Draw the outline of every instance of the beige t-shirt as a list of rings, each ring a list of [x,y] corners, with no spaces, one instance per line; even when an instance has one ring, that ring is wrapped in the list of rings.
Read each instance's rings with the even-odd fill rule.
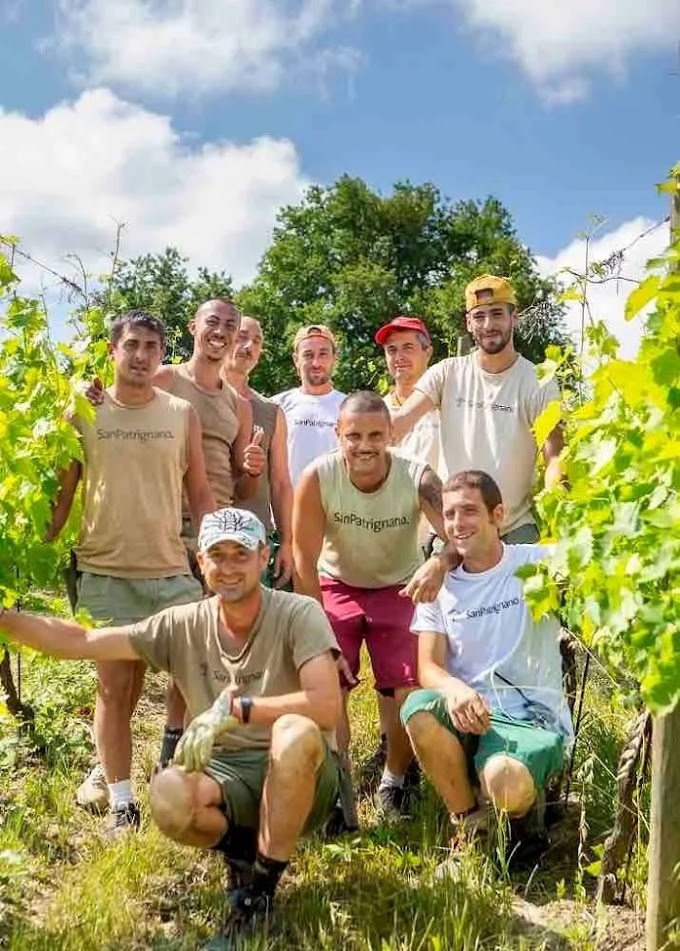
[[[512,367],[501,373],[493,374],[483,371],[479,366],[477,352],[461,357],[448,358],[431,367],[416,384],[416,389],[427,395],[440,412],[440,428],[443,463],[448,476],[465,469],[483,470],[493,477],[500,487],[506,511],[506,519],[501,532],[506,533],[533,521],[531,513],[531,496],[535,475],[537,448],[531,428],[536,419],[551,401],[560,399],[559,389],[554,381],[540,385],[534,364],[520,355]]]
[[[435,473],[440,474],[440,428],[439,413],[438,409],[433,409],[418,420],[410,432],[405,435],[392,449],[395,454],[427,463]],[[418,533],[419,543],[424,546],[435,531],[424,514],[420,520]],[[385,402],[392,415],[400,409],[403,403],[399,403],[393,391],[385,397]]]
[[[233,501],[234,482],[232,470],[231,448],[237,436],[239,427],[237,392],[227,383],[223,383],[222,389],[215,393],[205,391],[189,377],[185,363],[173,366],[174,373],[168,392],[188,402],[196,409],[201,425],[202,441],[207,479],[212,490],[218,508],[229,506]],[[185,498],[184,507],[184,517],[190,519],[189,508]]]
[[[157,389],[153,399],[144,405],[133,407],[117,403],[106,391],[103,403],[96,407],[94,423],[86,423],[77,417],[73,422],[82,435],[84,453],[83,476],[83,514],[80,542],[76,550],[79,568],[90,573],[123,578],[158,578],[190,574],[186,552],[181,537],[183,482],[188,463],[188,442],[191,408],[188,402]]]
[[[374,589],[403,584],[410,579],[423,560],[418,540],[418,527],[421,513],[419,487],[425,464],[390,453],[391,464],[387,479],[377,491],[368,493],[360,491],[350,481],[340,449],[321,455],[313,464],[318,476],[322,503],[325,514],[324,539],[318,567],[320,573],[355,587]]]
[[[308,661],[328,651],[340,653],[331,626],[319,603],[305,596],[262,588],[263,601],[248,641],[238,655],[231,656],[225,650],[220,642],[219,599],[215,597],[165,610],[131,626],[130,638],[135,650],[154,668],[169,672],[179,687],[192,718],[207,710],[225,688],[232,686],[238,695],[275,697],[300,690],[299,670]],[[252,724],[242,724],[221,736],[218,745],[224,750],[265,749],[270,745],[271,727]]]

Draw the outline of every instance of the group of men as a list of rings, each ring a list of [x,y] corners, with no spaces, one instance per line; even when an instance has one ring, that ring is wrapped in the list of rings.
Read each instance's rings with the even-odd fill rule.
[[[555,383],[539,384],[534,366],[515,351],[516,297],[507,279],[485,274],[466,288],[466,322],[477,349],[428,367],[433,351],[427,326],[418,317],[398,316],[376,331],[394,387],[384,399],[371,391],[340,394],[331,383],[338,352],[335,337],[324,324],[300,328],[292,345],[300,386],[266,400],[248,384],[264,346],[262,326],[226,300],[208,301],[192,317],[193,355],[186,364],[164,365],[164,325],[145,311],[127,312],[112,322],[110,348],[115,377],[110,388],[89,387],[92,415],[72,419],[82,438],[82,456],[63,475],[47,540],[54,539],[66,522],[79,482],[83,484],[82,529],[74,560],[76,605],[107,626],[90,629],[74,622],[2,611],[0,627],[19,642],[60,657],[93,659],[99,674],[94,726],[98,762],[76,793],[80,805],[110,811],[110,830],[115,835],[138,826],[141,818],[131,782],[131,718],[140,695],[146,666],[168,671],[167,722],[149,800],[154,821],[174,841],[223,852],[229,871],[230,929],[249,928],[269,918],[274,891],[301,834],[321,828],[346,800],[349,730],[347,699],[358,678],[362,643],[368,650],[380,704],[385,760],[376,801],[384,812],[398,814],[413,752],[452,816],[452,849],[460,848],[461,833],[482,826],[490,806],[512,817],[526,815],[550,779],[560,772],[571,726],[562,691],[557,620],[532,621],[516,570],[545,556],[530,508],[537,454],[542,449],[547,485],[559,479],[560,427],[537,448],[531,425],[558,393]]]

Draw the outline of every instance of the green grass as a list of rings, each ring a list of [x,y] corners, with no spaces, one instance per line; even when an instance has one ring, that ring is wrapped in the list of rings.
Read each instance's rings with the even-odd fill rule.
[[[0,719],[0,946],[15,951],[43,949],[198,949],[213,933],[224,917],[223,871],[218,857],[175,845],[161,836],[148,817],[145,778],[155,760],[162,721],[162,679],[150,676],[145,697],[135,718],[135,777],[145,817],[142,832],[112,846],[102,836],[103,821],[76,808],[72,793],[93,760],[93,751],[87,727],[95,691],[91,665],[61,663],[36,657],[24,664],[24,695],[35,707],[41,753],[37,755],[9,718]],[[577,833],[567,834],[539,868],[519,874],[500,870],[480,853],[467,855],[461,881],[437,881],[432,874],[444,855],[448,836],[447,821],[433,791],[427,787],[413,820],[392,826],[379,823],[370,801],[361,801],[362,832],[330,843],[315,838],[301,845],[281,885],[276,934],[248,947],[318,951],[324,949],[430,951],[537,948],[542,942],[521,937],[514,931],[511,903],[515,893],[540,905],[562,895],[577,896],[579,907],[588,908],[592,880],[576,867]],[[602,693],[602,684],[592,681],[576,760],[588,764],[589,783],[574,790],[582,795],[591,846],[600,840],[612,820],[618,746],[625,731],[626,713]],[[351,700],[354,761],[360,761],[375,744],[377,716],[373,691],[363,683]],[[595,948],[594,929],[575,920],[563,926],[573,948]],[[643,847],[633,867],[632,895],[640,894],[645,875]]]

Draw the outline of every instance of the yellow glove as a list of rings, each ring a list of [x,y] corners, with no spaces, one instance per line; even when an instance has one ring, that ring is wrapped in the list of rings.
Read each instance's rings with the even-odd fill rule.
[[[173,760],[175,764],[180,766],[187,772],[199,772],[204,770],[210,760],[215,742],[219,735],[234,728],[239,725],[239,720],[231,714],[233,697],[230,692],[224,691],[208,710],[193,719],[187,727],[178,744]]]

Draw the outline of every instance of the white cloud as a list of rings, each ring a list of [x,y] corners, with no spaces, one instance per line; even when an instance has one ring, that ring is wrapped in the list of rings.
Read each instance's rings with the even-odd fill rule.
[[[114,243],[116,221],[125,221],[122,255],[128,258],[141,253],[161,251],[173,244],[195,264],[228,271],[238,283],[250,279],[269,240],[279,206],[298,201],[307,183],[301,173],[297,151],[290,141],[263,137],[242,145],[222,140],[203,144],[182,137],[167,117],[122,100],[105,88],[86,91],[75,101],[56,105],[38,119],[0,110],[0,232],[17,234],[26,250],[61,273],[70,273],[65,256],[69,251],[80,256],[88,269],[101,274]],[[35,285],[36,273],[20,266],[18,271]],[[54,283],[46,276],[48,289]]]
[[[630,359],[636,355],[644,322],[639,316],[628,323],[624,317],[625,302],[629,293],[636,285],[630,281],[638,281],[644,276],[646,261],[662,254],[669,242],[669,227],[664,223],[636,242],[637,237],[652,227],[654,222],[640,217],[625,223],[612,231],[596,234],[591,240],[588,257],[591,263],[609,261],[616,252],[628,248],[610,272],[612,279],[618,273],[622,279],[591,285],[588,292],[588,301],[593,319],[602,320],[620,344],[620,356]],[[557,275],[560,282],[569,287],[572,281],[568,274],[558,273],[569,269],[581,274],[585,271],[586,243],[584,238],[577,238],[552,258],[541,256],[537,259],[541,274],[545,276]],[[579,347],[581,332],[581,305],[577,302],[568,302],[566,317],[567,327]]]
[[[154,0],[60,0],[55,43],[65,51],[82,57],[81,75],[88,84],[105,84],[141,92],[171,96],[181,93],[191,95],[215,91],[225,93],[236,90],[263,91],[277,87],[291,69],[328,50],[319,49],[318,42],[340,16],[351,15],[358,9],[356,0],[175,0],[171,3]],[[346,51],[335,64],[337,68],[346,67]]]
[[[680,39],[680,2],[676,0],[537,0],[452,0],[467,24],[492,43],[495,49],[516,61],[550,103],[571,102],[586,95],[588,77],[600,71],[620,76],[632,54],[666,50],[674,52]]]

